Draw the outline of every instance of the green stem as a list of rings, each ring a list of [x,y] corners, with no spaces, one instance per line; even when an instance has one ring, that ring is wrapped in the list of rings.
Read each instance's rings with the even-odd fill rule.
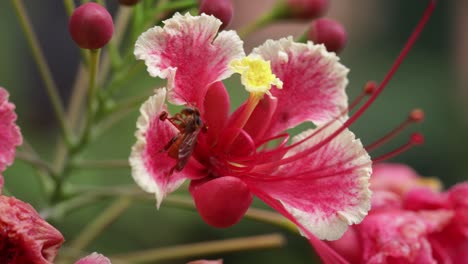
[[[81,160],[79,161],[75,161],[72,165],[77,168],[84,169],[112,169],[129,168],[129,164],[128,160]]]
[[[238,30],[238,33],[242,40],[243,39],[255,31],[269,24],[275,20],[275,17],[272,12],[270,12],[262,16],[257,20],[256,20],[242,28]]]
[[[54,172],[51,166],[46,162],[39,158],[34,155],[27,153],[19,151],[17,151],[15,157],[15,159],[20,160],[29,164],[38,169],[41,169],[45,171],[50,174],[54,174]]]
[[[104,211],[91,223],[82,230],[77,238],[71,243],[71,247],[76,250],[80,250],[84,249],[88,245],[95,239],[123,213],[131,204],[131,200],[127,197],[121,197],[113,203]]]
[[[39,177],[39,181],[41,186],[41,189],[46,196],[53,188],[53,183],[57,180],[57,176],[54,172],[52,168],[49,170],[50,169],[45,169],[41,166],[34,166],[36,172]],[[28,141],[26,138],[23,138],[23,143],[22,148],[30,155],[34,158],[39,159],[39,155],[38,154],[33,147]],[[47,165],[50,167],[50,164]]]
[[[98,70],[99,65],[99,61],[100,49],[95,50],[91,50],[90,63],[89,67],[88,90],[88,99],[87,116],[85,125],[83,135],[78,145],[76,150],[80,149],[89,142],[91,132],[95,114],[96,114],[98,107],[98,101],[96,97],[96,78]]]
[[[259,235],[255,236],[238,238],[195,243],[155,249],[139,251],[131,253],[110,256],[111,259],[115,258],[116,259],[132,263],[143,262],[154,262],[158,261],[200,256],[231,252],[281,247],[285,245],[286,241],[285,237],[280,234],[269,234],[267,235]]]
[[[71,145],[72,140],[69,128],[65,120],[65,116],[63,106],[59,96],[58,90],[46,61],[45,57],[40,47],[38,40],[23,4],[22,0],[12,0],[14,8],[26,37],[27,41],[32,52],[33,57],[38,67],[41,76],[45,84],[47,93],[51,101],[54,112],[58,120],[65,141],[67,145]]]
[[[75,8],[75,5],[73,0],[64,0],[64,5],[67,12],[68,16],[71,16]]]

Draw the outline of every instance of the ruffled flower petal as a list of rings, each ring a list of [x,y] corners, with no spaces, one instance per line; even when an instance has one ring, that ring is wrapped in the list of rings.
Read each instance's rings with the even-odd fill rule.
[[[259,47],[254,49],[252,53],[261,57],[271,62],[272,71],[283,83],[282,89],[270,89],[271,94],[278,99],[276,111],[271,120],[270,136],[307,121],[311,121],[318,125],[323,124],[340,116],[347,107],[347,96],[345,92],[345,88],[348,82],[347,77],[348,69],[338,62],[339,58],[333,53],[327,52],[323,45],[314,45],[311,41],[306,44],[296,42],[290,37],[275,41],[269,40]]]
[[[318,149],[283,166],[272,177],[252,177],[246,178],[254,193],[261,192],[280,202],[284,207],[303,227],[320,239],[333,240],[338,239],[346,230],[349,224],[360,223],[370,208],[370,200],[369,179],[371,172],[371,161],[359,140],[355,138],[354,134],[348,130],[345,130],[330,142]],[[306,138],[315,132],[320,131],[309,139],[287,153],[285,159],[291,158],[302,153],[306,153],[308,149],[312,148],[322,140],[335,131],[340,124],[336,123],[323,129],[309,130],[300,134],[293,139],[293,144]]]
[[[362,237],[363,259],[364,263],[437,263],[433,256],[433,252],[430,243],[428,239],[428,235],[445,225],[451,214],[447,212],[434,212],[423,215],[417,213],[406,211],[396,211],[390,212],[371,214],[358,227]]]
[[[218,32],[221,22],[213,16],[204,15],[198,16],[192,16],[188,13],[184,15],[177,13],[172,17],[164,22],[164,28],[157,26],[148,30],[139,37],[136,43],[134,53],[137,59],[144,60],[151,77],[168,78],[168,95],[169,101],[175,104],[182,104],[189,103],[201,108],[203,107],[203,99],[210,84],[228,77],[233,73],[228,67],[231,60],[245,56],[243,49],[243,43],[235,31],[226,31]]]
[[[171,169],[175,166],[176,162],[174,158],[169,157],[164,148],[167,144],[179,131],[167,121],[160,120],[161,111],[167,111],[167,106],[165,105],[166,89],[158,89],[155,94],[148,99],[140,108],[140,116],[137,122],[137,130],[135,134],[137,141],[133,146],[129,161],[132,168],[132,175],[135,181],[144,191],[155,194],[158,208],[166,195],[175,190],[182,184],[187,177],[196,177],[196,168],[192,167],[191,161],[181,172],[174,171],[170,176]],[[196,162],[191,159],[192,163]]]
[[[0,257],[1,263],[23,263],[46,264],[52,264],[62,243],[64,242],[64,238],[59,231],[42,219],[32,206],[17,199],[12,197],[0,196]]]
[[[8,100],[9,95],[7,91],[0,86],[0,195],[3,185],[4,181],[2,176],[2,172],[4,171],[6,167],[12,164],[15,156],[16,147],[22,143],[22,136],[18,127],[15,123],[17,117],[14,111],[15,107],[14,104],[10,103]]]
[[[111,264],[111,262],[108,258],[101,254],[94,252],[92,254],[81,259],[74,263],[77,264]]]

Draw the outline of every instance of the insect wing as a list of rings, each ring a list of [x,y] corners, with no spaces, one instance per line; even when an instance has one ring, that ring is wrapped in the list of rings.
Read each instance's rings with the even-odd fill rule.
[[[176,165],[176,170],[180,171],[181,170],[183,169],[189,160],[194,148],[197,143],[197,139],[200,132],[201,128],[197,128],[193,133],[188,133],[183,135],[183,139],[178,152],[178,161]]]

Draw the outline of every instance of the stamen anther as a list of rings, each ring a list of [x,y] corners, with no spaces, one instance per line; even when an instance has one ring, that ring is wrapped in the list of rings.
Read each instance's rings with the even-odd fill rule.
[[[373,164],[387,160],[396,156],[404,152],[405,152],[414,146],[420,145],[424,143],[424,137],[422,133],[417,132],[412,134],[411,135],[409,141],[405,144],[390,152],[374,159],[373,160]]]

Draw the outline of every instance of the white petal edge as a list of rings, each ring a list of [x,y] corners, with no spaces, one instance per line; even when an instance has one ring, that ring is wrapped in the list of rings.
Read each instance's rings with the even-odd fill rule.
[[[329,52],[323,44],[315,44],[311,41],[304,43],[295,42],[291,36],[277,40],[268,40],[263,44],[253,49],[251,55],[259,56],[266,60],[277,57],[280,64],[289,62],[289,57],[286,51],[289,51],[294,54],[300,54],[309,53],[313,54],[317,53],[328,62],[326,65],[332,69],[330,75],[334,75],[342,79],[337,88],[341,91],[337,100],[339,102],[339,114],[347,108],[348,104],[348,98],[345,89],[349,83],[347,76],[349,72],[348,68],[339,62],[340,58],[333,52]],[[317,125],[321,125],[331,120],[332,119],[326,120],[314,120],[313,122]],[[347,120],[347,115],[345,115],[339,120]]]
[[[142,157],[147,143],[145,135],[149,128],[151,122],[162,110],[166,110],[165,100],[166,98],[166,88],[155,89],[155,94],[142,104],[140,108],[140,115],[136,123],[137,129],[135,136],[137,140],[135,144],[133,145],[129,161],[132,171],[132,176],[138,186],[146,192],[155,194],[157,208],[159,209],[160,205],[166,194],[172,192],[183,184],[184,180],[183,178],[164,192],[154,180],[152,176],[145,167],[145,162]]]
[[[370,157],[365,150],[360,140],[356,138],[350,130],[346,129],[333,139],[333,144],[339,144],[350,145],[354,155],[358,158],[351,161],[353,166],[360,167],[357,171],[357,181],[360,187],[361,193],[356,207],[345,210],[337,211],[335,218],[326,218],[326,221],[317,221],[323,217],[316,213],[310,214],[299,209],[291,207],[281,201],[286,210],[292,214],[303,226],[318,238],[322,240],[336,240],[340,238],[350,225],[360,223],[367,214],[371,207],[371,199],[372,193],[370,189],[370,177],[372,173],[372,162]],[[287,153],[286,157],[294,154],[294,152],[303,150],[318,143],[339,128],[342,122],[336,121],[304,143],[300,144],[299,148]],[[292,144],[306,138],[320,128],[307,130],[295,136],[292,140]],[[313,219],[316,221],[309,221]]]

